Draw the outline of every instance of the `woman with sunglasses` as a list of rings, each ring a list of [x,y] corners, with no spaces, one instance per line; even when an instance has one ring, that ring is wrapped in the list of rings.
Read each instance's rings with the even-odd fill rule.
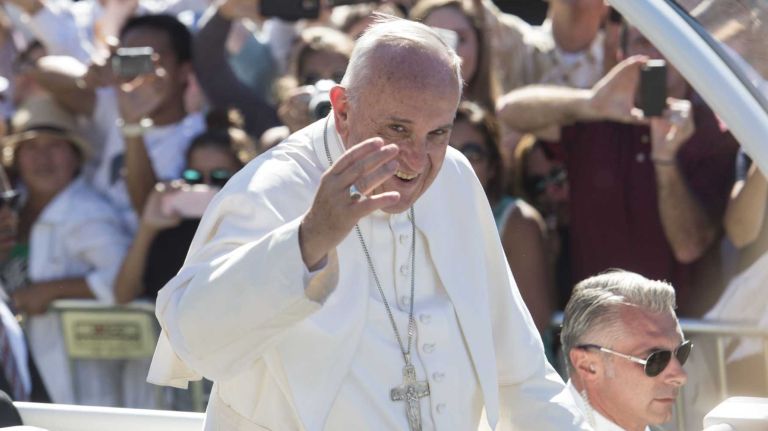
[[[535,209],[520,199],[504,194],[503,189],[505,181],[498,145],[497,127],[494,119],[489,112],[472,102],[464,101],[459,106],[449,144],[464,154],[470,162],[485,191],[494,214],[505,252],[519,289],[539,331],[544,332],[548,327],[554,308],[554,294],[545,253],[544,225],[541,217]]]
[[[240,121],[234,111],[213,111],[207,115],[208,129],[192,140],[186,156],[187,167],[179,181],[158,184],[148,199],[142,215],[139,228],[118,275],[115,286],[115,298],[118,303],[127,303],[139,297],[155,300],[157,293],[178,271],[182,265],[203,211],[214,192],[224,186],[228,179],[256,155],[256,148],[252,139],[242,130]],[[212,193],[196,193],[194,189],[201,189],[196,185],[208,185]]]
[[[571,276],[569,205],[570,186],[568,180],[568,175],[563,162],[557,156],[554,151],[533,135],[524,135],[515,149],[514,186],[516,194],[535,207],[544,218],[547,231],[547,260],[553,268],[554,282],[557,298],[556,305],[557,309],[563,309],[568,301],[574,282]]]

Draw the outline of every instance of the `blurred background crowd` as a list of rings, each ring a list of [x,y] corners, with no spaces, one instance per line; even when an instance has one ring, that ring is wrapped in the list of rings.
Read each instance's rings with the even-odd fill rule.
[[[0,349],[12,348],[0,379],[15,399],[91,405],[148,407],[154,404],[153,388],[144,382],[149,361],[76,361],[70,368],[57,315],[49,310],[53,300],[86,297],[107,304],[149,300],[178,271],[206,204],[223,184],[251,159],[328,113],[328,90],[342,78],[356,39],[378,12],[418,20],[436,29],[460,54],[465,87],[450,141],[471,163],[486,192],[510,266],[535,323],[545,337],[554,311],[563,309],[575,282],[610,268],[622,268],[671,282],[677,290],[679,316],[699,318],[713,307],[731,279],[754,266],[768,247],[768,230],[764,221],[768,183],[719,120],[670,64],[666,79],[670,108],[655,119],[632,120],[640,70],[634,55],[662,58],[653,46],[601,0],[399,0],[376,2],[324,1],[314,18],[301,18],[301,1],[203,0],[5,0],[0,3],[0,122],[4,174],[0,176],[0,274],[4,306]],[[26,338],[29,355],[17,353]],[[24,336],[19,330],[16,316],[23,316]]]

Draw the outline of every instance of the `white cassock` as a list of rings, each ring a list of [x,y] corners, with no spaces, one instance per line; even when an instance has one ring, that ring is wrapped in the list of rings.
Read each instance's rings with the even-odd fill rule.
[[[295,134],[245,167],[216,197],[203,218],[183,269],[158,295],[157,314],[163,328],[148,379],[152,383],[182,387],[202,375],[215,382],[206,418],[206,430],[336,430],[341,429],[408,430],[404,403],[390,401],[390,389],[403,383],[403,359],[359,241],[354,231],[331,254],[324,268],[310,275],[302,261],[298,238],[299,222],[311,204],[323,173],[329,166],[323,144],[324,119]],[[412,354],[419,381],[428,380],[432,395],[420,400],[424,430],[476,430],[483,406],[491,425],[504,424],[500,429],[533,430],[588,430],[570,396],[559,395],[565,384],[546,361],[541,341],[509,270],[486,198],[467,160],[450,148],[442,168],[431,187],[415,204],[416,236],[414,314],[418,325]],[[407,339],[408,302],[410,298],[411,225],[407,213],[393,215],[377,212],[359,222],[401,335]],[[342,145],[331,117],[326,135],[333,160],[340,158]],[[315,301],[306,292],[323,292]]]

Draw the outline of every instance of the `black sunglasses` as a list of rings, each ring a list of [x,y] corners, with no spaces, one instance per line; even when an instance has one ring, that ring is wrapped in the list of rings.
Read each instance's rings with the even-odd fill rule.
[[[690,340],[686,340],[677,347],[674,351],[666,350],[658,350],[651,353],[645,359],[630,355],[617,352],[599,345],[591,344],[578,345],[577,348],[582,349],[597,349],[603,352],[615,355],[639,364],[643,365],[645,374],[649,377],[654,377],[659,375],[667,366],[670,362],[673,355],[676,357],[681,366],[685,364],[690,354],[693,345]]]
[[[20,193],[16,190],[8,190],[0,193],[0,209],[8,207],[12,211],[18,210],[18,206],[20,201]]]
[[[226,169],[214,169],[209,172],[209,181],[207,184],[218,187],[223,187],[232,176],[232,172]],[[185,169],[182,174],[182,179],[189,184],[202,184],[206,183],[204,174],[200,171],[195,169]]]
[[[564,167],[554,167],[546,176],[529,176],[524,181],[524,185],[529,194],[533,196],[537,196],[546,191],[547,187],[550,185],[562,186],[568,179],[567,172]]]

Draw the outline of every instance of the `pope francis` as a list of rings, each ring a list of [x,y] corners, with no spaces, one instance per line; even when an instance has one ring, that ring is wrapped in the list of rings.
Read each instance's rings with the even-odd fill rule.
[[[343,82],[331,91],[332,114],[288,138],[235,175],[207,209],[181,272],[158,294],[157,313],[162,329],[148,381],[180,387],[203,376],[214,381],[204,429],[210,430],[477,430],[485,409],[489,426],[505,430],[587,430],[561,380],[545,360],[542,344],[510,273],[485,195],[467,160],[447,145],[461,92],[460,59],[434,31],[419,23],[383,17],[358,40]]]

